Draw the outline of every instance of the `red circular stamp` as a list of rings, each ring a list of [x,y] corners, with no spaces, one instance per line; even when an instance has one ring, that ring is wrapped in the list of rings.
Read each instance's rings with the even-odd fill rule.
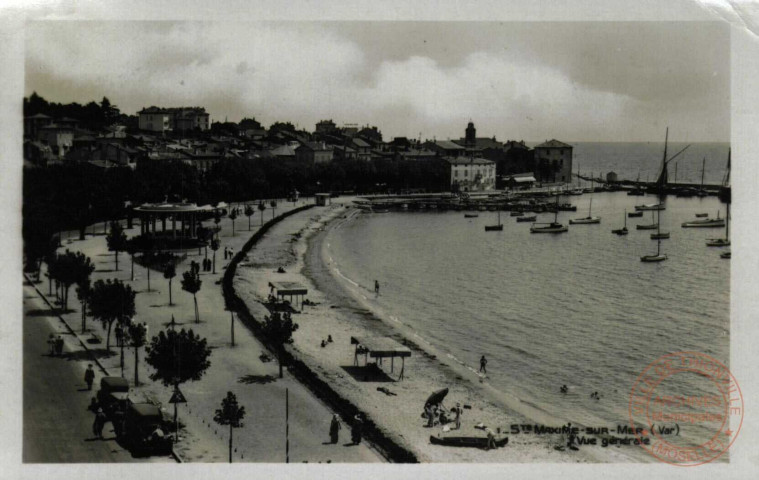
[[[631,427],[644,449],[660,461],[679,466],[695,466],[714,461],[725,453],[736,439],[742,425],[744,409],[742,393],[737,382],[725,365],[710,356],[695,352],[678,352],[662,356],[647,366],[635,381],[630,394],[629,411]]]

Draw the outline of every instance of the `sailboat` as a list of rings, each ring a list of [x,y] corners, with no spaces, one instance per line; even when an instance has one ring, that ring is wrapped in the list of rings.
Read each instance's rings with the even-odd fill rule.
[[[596,217],[591,216],[593,195],[592,196],[592,192],[590,198],[588,216],[584,218],[574,219],[570,219],[569,222],[570,225],[579,224],[599,224],[602,218]],[[593,191],[593,182],[591,182],[591,192]]]
[[[657,232],[650,235],[650,238],[653,239],[659,240],[664,239],[669,239],[670,237],[670,232],[661,232],[660,229],[660,219],[661,211],[657,211]]]
[[[627,215],[625,210],[625,214],[623,215],[624,221],[624,226],[622,229],[618,229],[612,230],[612,234],[613,233],[617,235],[627,235],[629,232],[626,226],[626,221]]]
[[[650,230],[657,229],[660,227],[659,226],[658,222],[654,222],[654,218],[653,209],[652,211],[652,224],[643,224],[636,225],[636,229],[641,230]]]
[[[660,202],[660,203],[653,204],[649,204],[637,205],[635,207],[636,211],[661,210],[665,210],[666,208],[664,204]]]
[[[640,168],[639,171],[638,177],[635,184],[635,188],[629,191],[628,191],[627,195],[630,196],[643,196],[645,195],[645,191],[640,187]]]
[[[657,253],[654,255],[645,255],[640,257],[642,262],[659,262],[663,261],[667,259],[667,254],[662,254],[660,249],[661,243],[661,239],[657,239]],[[659,224],[657,221],[657,230]]]
[[[722,227],[726,225],[725,219],[719,217],[719,210],[716,218],[709,218],[691,221],[682,223],[682,228],[717,228]]]
[[[485,227],[485,231],[502,231],[503,229],[503,225],[501,224],[500,213],[500,209],[498,212],[498,224],[496,225],[486,225]]]
[[[549,223],[533,223],[530,229],[530,233],[562,233],[568,231],[568,227],[558,222],[558,204],[559,196],[557,196],[555,213],[555,217],[553,222]]]
[[[704,182],[705,162],[705,157],[703,158],[702,167],[701,184],[699,190],[695,194],[699,197],[704,197],[708,195],[704,190],[703,185],[704,187]]]
[[[727,205],[727,212],[725,220],[725,238],[717,238],[709,239],[705,242],[707,246],[713,246],[717,247],[730,246],[729,233],[729,214],[730,216],[729,202]]]

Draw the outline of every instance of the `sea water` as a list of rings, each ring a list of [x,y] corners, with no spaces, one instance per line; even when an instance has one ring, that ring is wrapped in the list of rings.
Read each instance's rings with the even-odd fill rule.
[[[477,370],[482,354],[487,357],[487,381],[495,388],[552,417],[589,426],[611,426],[629,423],[629,391],[644,368],[662,355],[680,351],[704,352],[728,366],[730,325],[729,296],[730,260],[720,259],[721,248],[706,247],[706,238],[724,237],[724,229],[684,229],[679,226],[701,212],[724,217],[726,206],[716,198],[668,198],[660,219],[662,231],[671,232],[671,239],[661,241],[661,251],[670,257],[664,263],[642,263],[639,256],[656,253],[657,242],[650,239],[651,230],[636,230],[634,225],[654,222],[651,211],[640,218],[627,218],[628,236],[615,236],[610,230],[623,227],[626,212],[633,212],[635,205],[657,202],[654,196],[636,197],[617,192],[562,197],[579,207],[577,212],[559,212],[559,223],[587,215],[592,197],[592,214],[603,218],[600,225],[571,225],[568,234],[530,234],[529,226],[502,212],[502,232],[485,232],[484,226],[497,223],[497,212],[480,212],[478,218],[468,219],[460,212],[394,212],[382,214],[361,214],[327,234],[329,254],[341,274],[365,289],[370,299],[377,279],[381,294],[372,301],[455,361]],[[683,382],[681,395],[706,394],[706,387]],[[553,214],[542,213],[537,221],[553,221]],[[566,395],[558,389],[565,384],[570,388]],[[602,399],[590,399],[590,394],[597,391]]]

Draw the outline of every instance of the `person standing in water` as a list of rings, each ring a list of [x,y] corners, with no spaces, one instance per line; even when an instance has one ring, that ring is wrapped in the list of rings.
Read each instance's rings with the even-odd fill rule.
[[[380,290],[379,284],[377,280],[375,280],[375,295],[379,295],[379,288]]]

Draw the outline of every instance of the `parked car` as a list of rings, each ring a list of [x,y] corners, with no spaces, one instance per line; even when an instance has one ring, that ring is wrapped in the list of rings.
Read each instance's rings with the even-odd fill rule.
[[[173,441],[173,438],[165,433],[164,420],[160,407],[151,403],[134,403],[130,401],[127,405],[122,422],[119,426],[114,426],[120,441],[133,455],[138,456],[170,454]]]
[[[119,377],[102,377],[100,384],[100,389],[97,394],[97,401],[105,414],[109,420],[113,420],[114,415],[117,411],[124,412],[126,408],[129,394],[129,384],[126,379]]]

